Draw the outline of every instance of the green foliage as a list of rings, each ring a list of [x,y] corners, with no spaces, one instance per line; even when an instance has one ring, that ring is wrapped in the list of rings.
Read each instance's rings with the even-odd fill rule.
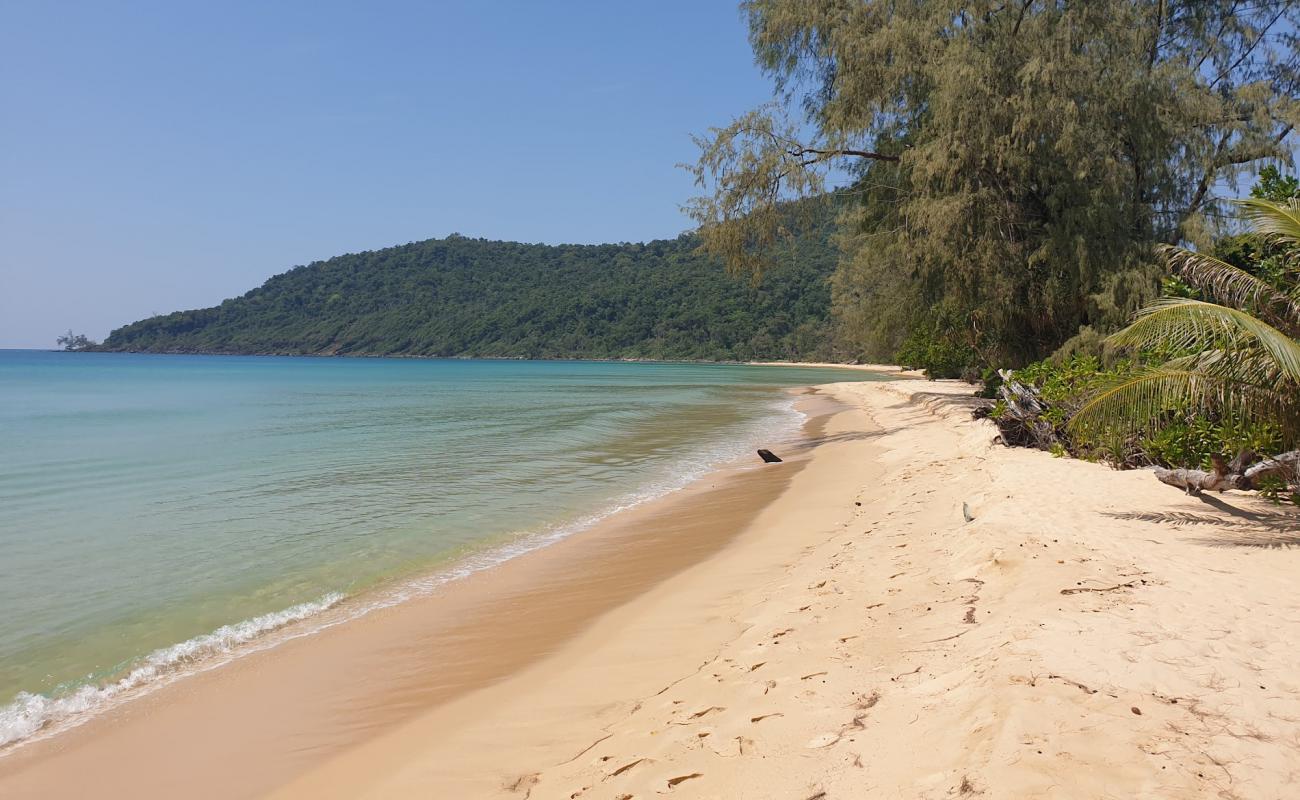
[[[933,318],[915,326],[894,355],[894,363],[909,369],[922,369],[930,379],[957,378],[965,376],[976,359],[975,351],[961,339],[961,331],[955,331],[947,320]]]
[[[537,358],[626,358],[732,360],[831,360],[828,276],[836,261],[825,213],[819,222],[768,254],[766,274],[761,282],[731,278],[698,251],[699,240],[692,235],[641,244],[547,246],[488,241],[457,236],[333,258],[276,275],[261,287],[211,308],[176,312],[133,323],[113,331],[102,349],[165,352],[458,356]]]
[[[1098,359],[1101,364],[1108,365],[1113,364],[1119,357],[1117,351],[1107,343],[1106,337],[1091,326],[1083,326],[1075,336],[1068,340],[1051,355],[1051,360],[1058,363],[1076,357],[1082,357],[1086,356]]]
[[[1048,407],[1042,418],[1053,425],[1057,438],[1048,448],[1055,455],[1069,455],[1103,461],[1126,467],[1157,465],[1168,467],[1210,468],[1212,455],[1230,459],[1245,448],[1259,454],[1273,454],[1285,449],[1287,441],[1276,424],[1199,411],[1189,406],[1170,408],[1163,412],[1157,424],[1145,433],[1111,429],[1080,429],[1069,424],[1076,413],[1105,390],[1144,372],[1145,366],[1123,358],[1106,367],[1095,357],[1081,356],[1065,359],[1040,361],[1015,372],[1016,379],[1036,387],[1042,400]],[[990,415],[996,420],[1005,415],[1005,404],[997,403]]]
[[[1288,273],[1297,271],[1296,257],[1293,249],[1253,233],[1244,233],[1222,237],[1215,242],[1210,255],[1267,283],[1275,289],[1285,290],[1289,282]],[[1201,299],[1202,295],[1196,293],[1185,295]],[[1169,280],[1184,283],[1176,275]],[[1167,292],[1173,296],[1185,296]]]
[[[1064,426],[1076,410],[1100,390],[1133,373],[1135,368],[1131,360],[1118,360],[1107,368],[1097,356],[1083,355],[1056,360],[1050,359],[1031,364],[1015,372],[1016,379],[1036,387],[1042,400],[1049,406],[1043,417],[1055,426]]]
[[[1212,468],[1211,456],[1222,456],[1229,459],[1244,449],[1261,454],[1279,453],[1283,447],[1284,439],[1276,426],[1267,422],[1251,422],[1198,414],[1170,413],[1160,427],[1140,441],[1139,447],[1150,463],[1173,467]]]
[[[993,368],[984,368],[981,372],[979,383],[980,387],[975,394],[975,396],[986,399],[994,399],[999,397],[999,390],[1003,383],[1003,380],[997,370]]]
[[[1276,202],[1254,198],[1241,202],[1257,240],[1227,242],[1221,250],[1231,257],[1246,248],[1258,257],[1260,242],[1267,244],[1270,258],[1280,267],[1276,273],[1259,261],[1244,270],[1222,259],[1181,248],[1164,248],[1171,266],[1187,284],[1212,301],[1185,297],[1168,297],[1145,309],[1129,327],[1111,337],[1112,344],[1134,348],[1156,364],[1121,380],[1097,394],[1075,414],[1070,427],[1077,435],[1096,436],[1102,431],[1160,431],[1173,422],[1196,415],[1247,425],[1276,427],[1287,444],[1300,438],[1300,269],[1300,200]]]
[[[1203,299],[1203,294],[1196,288],[1177,275],[1170,275],[1161,280],[1162,296],[1172,298],[1195,299]]]
[[[1078,456],[1100,458],[1122,466],[1154,465],[1212,469],[1216,459],[1227,463],[1244,451],[1265,457],[1295,448],[1300,441],[1300,274],[1295,257],[1300,249],[1300,200],[1272,201],[1257,198],[1241,201],[1254,231],[1218,242],[1211,255],[1173,247],[1164,249],[1178,280],[1166,282],[1171,294],[1142,312],[1132,325],[1107,339],[1109,344],[1130,348],[1136,360],[1103,369],[1100,361],[1090,358],[1038,363],[1016,373],[1018,380],[1035,384],[1048,408],[1039,418],[1051,423],[1050,443]],[[1296,477],[1268,479],[1259,487],[1266,496],[1296,500]],[[1004,430],[1042,432],[999,405],[992,414]],[[1035,434],[1033,441],[1044,447],[1044,437]]]
[[[1300,197],[1300,178],[1283,174],[1275,165],[1268,165],[1261,169],[1258,180],[1251,192],[1252,197],[1280,203]]]
[[[1153,246],[1204,227],[1202,212],[1214,210],[1213,186],[1264,160],[1288,158],[1287,134],[1300,121],[1298,28],[1300,5],[1284,0],[1243,4],[1226,0],[1095,0],[1088,2],[971,3],[965,0],[896,3],[883,0],[746,0],[750,39],[757,62],[776,82],[776,101],[704,136],[695,174],[706,193],[690,206],[708,248],[737,269],[749,269],[754,252],[777,240],[780,226],[772,211],[783,199],[821,191],[831,177],[851,173],[858,204],[845,210],[841,227],[845,257],[833,281],[837,342],[853,354],[873,359],[892,355],[937,304],[956,309],[980,361],[1014,366],[1050,354],[1086,324],[1104,333],[1117,328],[1156,295],[1160,270]]]
[[[1014,372],[1016,382],[1034,387],[1045,409],[1037,421],[1046,424],[1046,437],[1037,434],[1032,438],[1057,456],[1070,455],[1091,460],[1103,460],[1121,464],[1132,463],[1134,453],[1131,441],[1105,433],[1095,436],[1081,435],[1070,428],[1069,422],[1078,409],[1106,387],[1132,374],[1138,367],[1127,359],[1114,359],[1106,364],[1096,355],[1075,355],[1039,361]],[[999,400],[988,414],[1001,428],[1006,425],[1019,429],[1020,421],[1010,414],[1006,402]]]

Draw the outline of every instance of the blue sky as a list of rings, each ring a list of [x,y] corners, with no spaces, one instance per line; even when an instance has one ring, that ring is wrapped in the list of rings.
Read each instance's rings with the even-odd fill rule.
[[[113,327],[158,312],[211,305],[258,285],[271,275],[315,259],[455,233],[536,243],[636,241],[674,236],[691,226],[678,207],[693,191],[690,176],[674,165],[695,157],[691,137],[769,99],[771,87],[754,66],[735,2],[458,2],[88,3],[0,1],[0,277],[0,347],[49,347],[67,327],[100,339]]]

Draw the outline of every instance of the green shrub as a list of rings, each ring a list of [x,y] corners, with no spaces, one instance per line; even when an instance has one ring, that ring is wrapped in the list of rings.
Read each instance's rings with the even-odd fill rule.
[[[1120,378],[1132,373],[1134,369],[1132,361],[1124,358],[1105,368],[1098,357],[1093,355],[1080,355],[1062,359],[1058,361],[1048,360],[1037,362],[1015,372],[1015,377],[1022,382],[1034,385],[1049,407],[1045,417],[1054,424],[1063,425],[1071,414],[1096,392]]]
[[[982,387],[975,393],[977,397],[988,399],[995,399],[999,397],[999,390],[1003,382],[1000,374],[996,369],[990,368],[986,368],[982,371],[979,382]]]
[[[1211,457],[1217,455],[1231,459],[1245,449],[1261,455],[1269,455],[1282,451],[1284,443],[1281,434],[1276,426],[1266,423],[1247,423],[1231,420],[1171,413],[1168,420],[1155,431],[1141,440],[1140,446],[1149,462],[1163,466],[1210,469],[1212,465]]]
[[[895,355],[895,362],[906,368],[924,370],[927,377],[934,379],[967,377],[977,360],[977,355],[972,347],[959,339],[957,334],[940,322],[925,322],[914,327]]]
[[[1244,449],[1262,456],[1276,454],[1294,446],[1276,425],[1264,422],[1248,422],[1189,410],[1171,409],[1149,433],[1132,436],[1108,430],[1088,435],[1071,432],[1066,428],[1071,416],[1097,392],[1135,372],[1139,365],[1130,360],[1121,360],[1105,368],[1096,356],[1076,356],[1057,361],[1047,360],[1035,363],[1015,372],[1015,380],[1038,388],[1040,398],[1047,407],[1041,418],[1052,424],[1057,439],[1046,447],[1056,456],[1067,455],[1104,462],[1122,468],[1158,465],[1173,468],[1212,468],[1212,456],[1219,456],[1231,460]],[[1276,499],[1288,499],[1289,490],[1283,481],[1277,481],[1277,486],[1264,486],[1261,493]],[[1006,404],[999,399],[989,413],[996,422],[1006,416]]]

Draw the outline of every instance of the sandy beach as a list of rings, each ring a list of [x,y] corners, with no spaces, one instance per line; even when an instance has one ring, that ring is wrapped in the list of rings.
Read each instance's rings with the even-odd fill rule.
[[[1300,602],[1290,590],[1300,562],[1300,520],[1292,510],[1238,493],[1193,498],[1136,473],[994,445],[991,425],[970,419],[970,386],[909,381],[831,384],[810,400],[809,444],[780,465],[721,474],[585,533],[424,597],[177,683],[65,734],[0,758],[0,797],[33,797],[642,798],[1079,797],[1270,798],[1296,796],[1300,768]]]

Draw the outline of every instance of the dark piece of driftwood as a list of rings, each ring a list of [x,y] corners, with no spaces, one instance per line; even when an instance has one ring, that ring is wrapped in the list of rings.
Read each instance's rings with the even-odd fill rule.
[[[1300,475],[1300,449],[1261,460],[1251,451],[1242,451],[1231,463],[1218,456],[1212,457],[1213,471],[1204,470],[1153,468],[1156,476],[1161,482],[1184,489],[1190,494],[1197,494],[1203,491],[1224,491],[1228,489],[1252,490],[1257,488],[1263,479],[1273,477],[1282,479],[1290,483],[1295,483]]]
[[[774,454],[770,450],[764,449],[760,449],[756,452],[765,463],[780,463],[784,460]]]

